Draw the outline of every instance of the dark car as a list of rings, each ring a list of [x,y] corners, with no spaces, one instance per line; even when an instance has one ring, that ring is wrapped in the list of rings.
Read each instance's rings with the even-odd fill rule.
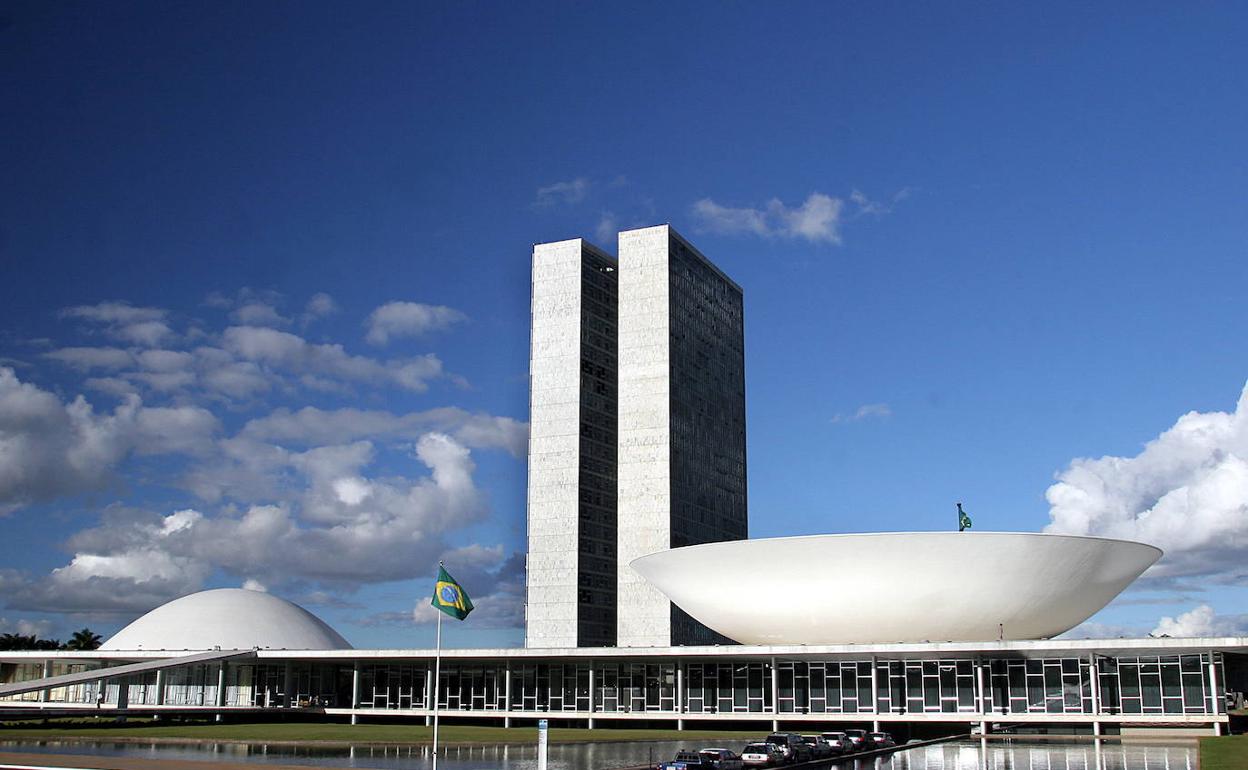
[[[802,735],[803,743],[810,747],[813,759],[823,759],[832,756],[833,752],[831,748],[820,736],[812,735]]]
[[[778,746],[785,752],[786,763],[809,761],[813,756],[809,746],[804,743],[801,736],[793,733],[773,733],[764,740]]]
[[[658,770],[713,770],[713,766],[706,762],[700,753],[696,751],[690,751],[682,750],[677,752],[673,760],[661,763],[657,766]]]
[[[896,742],[890,734],[886,732],[872,732],[867,735],[873,742],[877,748],[889,748],[897,746]]]
[[[874,743],[869,736],[868,731],[860,729],[849,729],[844,732],[853,744],[856,751],[867,751],[875,748]]]
[[[699,751],[704,765],[708,765],[716,770],[741,770],[743,763],[742,758],[732,751],[724,748],[704,748]]]

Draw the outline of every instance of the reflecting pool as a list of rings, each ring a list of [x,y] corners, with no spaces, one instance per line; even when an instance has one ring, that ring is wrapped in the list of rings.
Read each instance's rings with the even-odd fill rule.
[[[1069,743],[976,739],[912,748],[883,757],[839,762],[841,770],[1197,770],[1197,750],[1194,742],[1141,745],[1108,741]],[[399,747],[361,746],[337,748],[225,743],[181,744],[96,741],[58,741],[0,740],[0,751],[220,761],[244,763],[302,765],[322,767],[376,768],[380,770],[427,770],[432,765],[428,746]],[[648,764],[671,758],[679,748],[701,748],[700,743],[663,741],[551,745],[548,770],[607,770]],[[536,770],[536,745],[501,745],[444,747],[438,765],[444,770]],[[743,747],[732,741],[727,747],[738,751]]]

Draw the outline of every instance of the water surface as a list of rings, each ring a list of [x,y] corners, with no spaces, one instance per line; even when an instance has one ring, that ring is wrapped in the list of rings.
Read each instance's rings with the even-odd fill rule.
[[[968,740],[915,748],[887,756],[839,763],[842,770],[1197,770],[1195,743],[1144,745],[1109,742],[1070,743]],[[198,744],[140,743],[106,741],[0,740],[0,751],[223,761],[391,770],[428,770],[432,766],[429,746],[336,748],[252,745],[223,742]],[[679,748],[701,748],[700,742],[660,741],[551,745],[548,770],[609,770],[670,759]],[[444,747],[439,758],[440,770],[537,770],[535,744]],[[730,742],[727,747],[739,751],[745,743]]]

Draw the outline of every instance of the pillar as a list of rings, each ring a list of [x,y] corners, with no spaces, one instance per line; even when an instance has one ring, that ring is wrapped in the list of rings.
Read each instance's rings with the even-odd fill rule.
[[[1217,674],[1216,662],[1216,653],[1210,650],[1208,667],[1210,687],[1210,702],[1209,713],[1216,716],[1220,713],[1219,701],[1222,697],[1220,690]]]
[[[359,707],[360,693],[360,664],[358,660],[354,662],[352,674],[351,707],[352,710],[350,722],[353,725],[358,724],[359,716],[357,712]]]
[[[982,715],[988,713],[988,708],[985,687],[983,665],[982,659],[977,659],[975,663],[976,677],[975,685],[976,687],[976,704],[978,712]]]
[[[779,712],[778,695],[778,671],[776,658],[772,657],[770,661],[770,691],[773,717],[772,724],[772,731],[775,732],[779,731],[779,721],[778,716]]]
[[[226,703],[226,676],[227,664],[223,661],[219,664],[218,673],[218,678],[216,698],[216,707],[223,708]],[[218,711],[215,717],[215,721],[222,722],[224,718],[223,712]]]
[[[679,660],[676,663],[676,696],[675,703],[677,713],[684,713],[685,709],[684,704],[685,700],[684,679],[683,672],[684,666]]]
[[[872,731],[880,731],[880,722],[878,718],[879,712],[879,697],[878,668],[877,657],[873,655],[871,659],[871,680],[872,706],[871,713],[876,717],[873,721]]]
[[[1088,653],[1088,684],[1092,689],[1092,735],[1101,735],[1101,672],[1094,653]]]
[[[163,706],[165,702],[166,674],[166,669],[157,669],[156,673],[155,694],[155,706]],[[161,721],[161,714],[157,713],[153,715],[153,721]]]
[[[290,661],[286,661],[284,668],[284,676],[283,691],[285,699],[285,708],[292,708],[296,705],[296,701],[293,691],[293,678],[292,665]]]
[[[427,663],[426,669],[425,706],[426,710],[432,709],[434,704],[433,697],[436,697],[435,683],[433,681],[433,667],[431,663]],[[425,717],[425,726],[432,726],[432,716],[428,714]]]
[[[42,677],[46,679],[52,676],[53,668],[53,662],[50,658],[43,661],[43,670]],[[39,701],[42,702],[47,702],[51,700],[51,688],[40,690]]]

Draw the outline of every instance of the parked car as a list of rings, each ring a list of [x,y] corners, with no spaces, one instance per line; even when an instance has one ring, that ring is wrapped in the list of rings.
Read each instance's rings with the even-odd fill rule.
[[[802,738],[804,743],[811,748],[812,759],[824,759],[832,755],[832,750],[819,736],[813,735],[803,735]]]
[[[679,750],[676,754],[673,760],[661,763],[657,766],[657,770],[712,770],[712,766],[706,763],[700,753],[696,751]]]
[[[849,729],[844,732],[853,744],[856,751],[866,751],[874,749],[873,741],[870,739],[867,731],[859,729]]]
[[[785,755],[775,744],[767,743],[753,743],[748,745],[742,750],[741,759],[745,767],[774,767],[785,763]]]
[[[740,770],[743,766],[741,758],[733,751],[723,748],[704,748],[699,751],[704,766],[708,765],[716,770]]]
[[[812,757],[811,749],[804,743],[801,736],[793,733],[772,733],[765,740],[778,746],[784,751],[787,763],[809,761]]]
[[[896,742],[890,734],[886,732],[872,732],[867,734],[878,748],[889,748],[897,746]]]
[[[821,734],[822,739],[832,748],[835,753],[841,755],[853,753],[855,749],[854,745],[845,732],[825,732]]]

